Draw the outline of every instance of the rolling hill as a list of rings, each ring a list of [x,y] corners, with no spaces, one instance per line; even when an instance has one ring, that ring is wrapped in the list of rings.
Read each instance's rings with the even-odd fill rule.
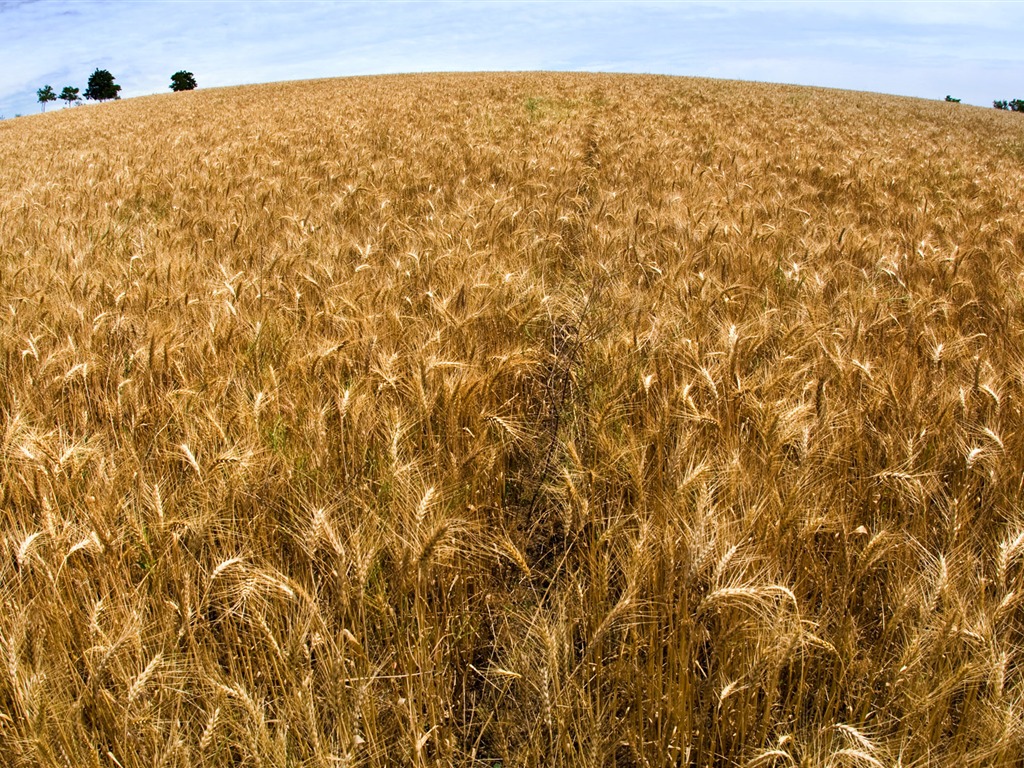
[[[1024,118],[1011,113],[864,93],[656,76],[526,73],[392,76],[271,84],[142,98],[0,122],[0,763],[13,766],[839,766],[1012,765],[1024,757]]]

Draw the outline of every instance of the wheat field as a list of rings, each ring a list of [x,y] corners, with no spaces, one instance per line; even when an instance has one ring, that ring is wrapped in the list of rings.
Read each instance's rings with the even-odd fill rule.
[[[396,76],[272,84],[140,98],[0,122],[0,763],[6,766],[479,766],[760,766],[1009,766],[1024,762],[1024,120],[995,110],[861,93],[668,77],[536,73]]]

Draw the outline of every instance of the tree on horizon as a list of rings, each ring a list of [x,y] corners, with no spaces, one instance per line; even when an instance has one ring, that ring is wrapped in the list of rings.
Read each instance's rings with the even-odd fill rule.
[[[55,101],[57,97],[53,89],[50,85],[45,85],[45,86],[37,90],[38,99],[42,106],[42,111],[45,112],[47,102]]]
[[[66,106],[70,106],[75,102],[80,101],[80,88],[69,86],[65,86],[58,97],[62,100],[66,102]]]
[[[84,95],[86,99],[98,101],[115,100],[120,98],[119,93],[122,87],[114,82],[114,77],[108,70],[96,69],[88,80],[88,85]]]
[[[197,83],[192,72],[182,70],[175,73],[171,76],[171,82],[170,89],[175,92],[193,90],[197,88]]]

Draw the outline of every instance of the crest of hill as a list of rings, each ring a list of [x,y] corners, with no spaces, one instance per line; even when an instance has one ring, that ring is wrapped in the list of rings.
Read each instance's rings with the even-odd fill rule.
[[[922,164],[940,162],[945,155],[965,169],[977,161],[976,171],[1018,182],[1024,146],[1019,118],[996,111],[903,97],[805,87],[659,76],[535,73],[479,73],[375,76],[251,85],[145,97],[81,109],[60,110],[0,124],[0,148],[7,191],[38,175],[41,161],[49,174],[76,171],[75,154],[107,154],[131,165],[161,146],[184,162],[191,152],[216,152],[228,159],[247,149],[258,155],[288,138],[299,152],[304,144],[326,146],[382,129],[397,157],[423,151],[422,142],[452,141],[442,131],[461,123],[465,138],[481,149],[516,136],[527,140],[531,132],[547,132],[549,141],[594,129],[645,143],[665,142],[664,150],[682,157],[711,159],[723,151],[742,164],[754,153],[765,162],[777,161],[781,172],[800,176],[802,163],[843,164],[846,175],[858,175],[857,158],[872,157],[905,165],[895,175],[917,184],[914,174]],[[477,120],[486,113],[486,130]]]
[[[461,193],[482,194],[493,184],[499,191],[539,184],[547,167],[589,177],[595,195],[624,193],[655,209],[701,208],[722,226],[779,228],[777,217],[805,216],[894,247],[916,248],[897,220],[918,207],[927,208],[934,235],[943,235],[945,215],[959,215],[989,194],[1009,206],[1016,204],[1024,165],[1024,128],[1018,115],[941,102],[818,88],[659,76],[535,73],[377,76],[253,85],[146,97],[0,123],[0,188],[7,210],[48,204],[47,195],[59,189],[63,207],[107,205],[163,209],[178,202],[202,203],[212,228],[243,223],[226,197],[270,192],[276,201],[312,216],[348,186],[394,187],[396,196],[423,198],[422,191],[456,182]],[[587,169],[587,158],[600,155],[600,167]]]

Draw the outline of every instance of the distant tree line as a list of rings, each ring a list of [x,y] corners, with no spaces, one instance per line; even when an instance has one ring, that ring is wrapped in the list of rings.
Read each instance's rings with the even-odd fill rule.
[[[120,99],[121,86],[116,84],[114,76],[107,70],[97,68],[88,79],[86,90],[83,95],[85,99],[97,101],[116,100]],[[48,84],[37,90],[37,96],[44,112],[48,103],[60,99],[70,106],[81,103],[80,88],[71,86],[65,86],[59,95]],[[171,76],[170,90],[177,92],[191,90],[198,88],[193,73],[182,70],[175,73]]]
[[[1007,110],[1017,112],[1024,112],[1024,99],[1014,99],[1012,100],[997,100],[993,102],[993,107],[1000,110]]]
[[[1012,100],[997,100],[993,101],[993,108],[1000,110],[1004,110],[1016,112],[1024,112],[1024,99],[1014,99]],[[945,95],[945,102],[952,103],[960,103],[961,99],[952,97],[951,95]]]

